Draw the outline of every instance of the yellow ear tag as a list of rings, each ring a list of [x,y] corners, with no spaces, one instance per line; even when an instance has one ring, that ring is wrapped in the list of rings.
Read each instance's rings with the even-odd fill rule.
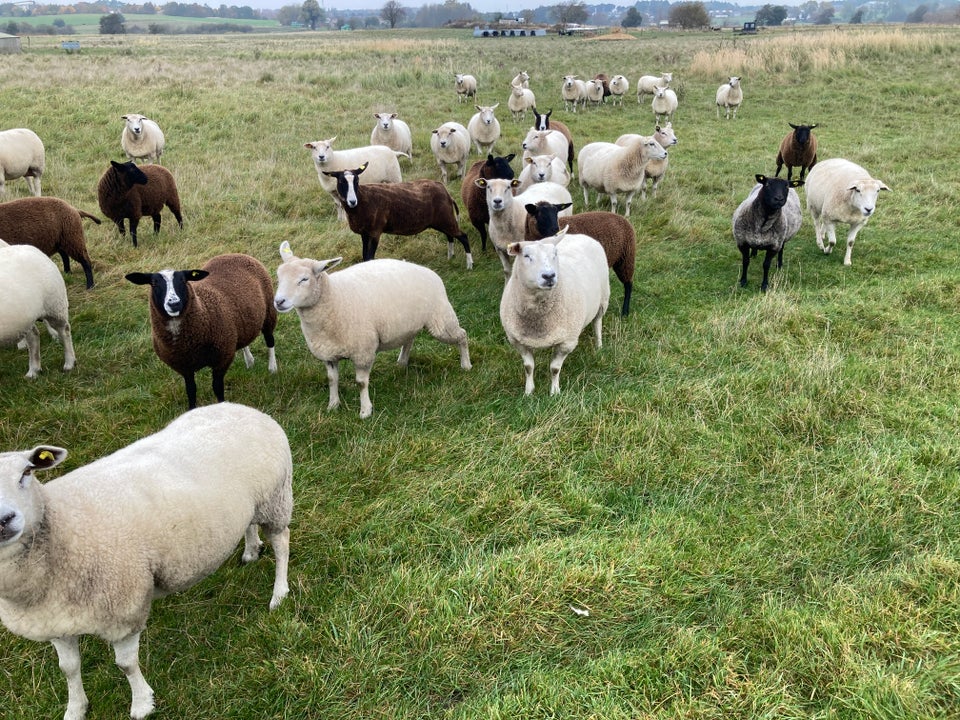
[[[46,461],[50,461],[54,459],[54,455],[49,451],[45,450],[40,452],[39,459]]]

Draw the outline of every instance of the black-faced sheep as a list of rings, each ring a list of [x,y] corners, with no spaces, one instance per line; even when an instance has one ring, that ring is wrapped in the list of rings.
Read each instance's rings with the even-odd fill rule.
[[[558,157],[566,159],[571,175],[573,174],[575,155],[574,143],[571,132],[566,124],[557,120],[551,120],[552,108],[543,114],[538,113],[535,107],[533,109],[535,120],[533,130],[553,130],[562,134],[567,140],[568,144],[566,154],[558,154]]]
[[[396,183],[369,185],[361,185],[358,180],[366,165],[356,169],[329,173],[337,181],[337,190],[345,209],[350,229],[362,237],[362,259],[366,261],[374,259],[381,235],[387,233],[405,236],[415,235],[428,229],[438,230],[448,238],[448,259],[453,258],[454,240],[458,240],[466,251],[466,269],[473,269],[473,260],[467,235],[460,227],[458,221],[459,212],[456,203],[442,183],[425,179]]]
[[[500,158],[488,153],[487,159],[476,161],[466,172],[461,184],[461,197],[471,222],[478,232],[481,239],[481,248],[485,251],[488,233],[486,228],[490,220],[486,198],[486,190],[475,185],[478,178],[491,179],[498,178],[512,180],[515,175],[510,163],[515,157],[514,153]]]
[[[116,661],[131,687],[130,717],[140,720],[154,711],[154,694],[139,665],[139,645],[154,598],[185,590],[215,571],[244,539],[243,563],[258,559],[262,546],[258,527],[262,527],[275,553],[275,573],[270,608],[274,610],[288,593],[289,526],[293,502],[291,453],[284,430],[267,415],[248,407],[228,403],[189,411],[155,434],[41,485],[34,475],[62,463],[68,451],[53,445],[37,445],[34,449],[0,453],[0,619],[11,632],[25,638],[54,644],[69,692],[64,720],[83,720],[88,704],[81,677],[80,635],[95,635],[113,645]]]
[[[778,178],[783,165],[787,166],[788,173],[787,180],[792,179],[792,171],[795,166],[800,168],[799,178],[803,180],[806,172],[810,170],[817,162],[817,138],[811,132],[818,125],[796,125],[789,123],[792,130],[782,139],[776,160],[776,174]]]
[[[183,224],[179,194],[173,175],[164,167],[153,164],[138,166],[132,161],[121,163],[111,160],[111,165],[100,178],[98,185],[98,199],[100,208],[104,215],[115,222],[121,235],[125,235],[124,221],[129,218],[130,232],[133,246],[137,248],[137,229],[141,217],[152,216],[155,235],[160,232],[161,212],[164,206],[169,208],[182,229]]]
[[[268,350],[268,368],[271,373],[277,370],[274,346],[274,332],[277,316],[273,303],[273,288],[269,273],[259,260],[245,254],[225,254],[213,258],[198,270],[163,270],[159,272],[126,274],[126,279],[134,284],[151,286],[149,304],[154,348],[160,359],[184,378],[189,409],[196,407],[196,391],[195,372],[206,367],[211,367],[213,391],[218,401],[224,402],[224,378],[238,350],[242,350],[247,368],[255,362],[249,346],[262,333]]]
[[[58,253],[62,260],[65,272],[70,272],[70,258],[75,260],[82,266],[86,279],[86,288],[92,288],[94,284],[91,261],[87,249],[81,218],[92,219],[97,225],[101,222],[99,218],[73,207],[61,199],[52,197],[33,197],[14,200],[0,204],[0,237],[12,244],[27,244],[36,247],[49,256]]]
[[[741,286],[747,286],[747,272],[750,260],[761,249],[765,250],[761,290],[765,292],[768,287],[768,274],[773,256],[777,256],[777,268],[782,267],[783,252],[786,242],[794,236],[800,227],[802,218],[799,197],[795,189],[805,183],[801,180],[785,180],[756,174],[757,183],[746,198],[734,212],[732,223],[733,235],[742,257]]]
[[[160,163],[165,145],[165,137],[158,124],[154,121],[141,114],[129,114],[121,116],[125,121],[125,125],[121,135],[121,146],[129,160],[146,160],[151,163]]]
[[[15,128],[0,132],[0,196],[4,195],[6,181],[24,177],[33,196],[41,196],[41,178],[45,168],[45,152],[43,143],[34,131],[24,128]]]

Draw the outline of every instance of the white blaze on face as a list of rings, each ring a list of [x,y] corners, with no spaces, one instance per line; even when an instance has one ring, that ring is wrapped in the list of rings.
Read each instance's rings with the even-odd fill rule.
[[[357,206],[358,202],[358,198],[356,188],[358,181],[359,183],[358,177],[352,172],[346,170],[343,174],[343,178],[347,186],[345,198],[345,201],[348,207],[353,208]]]
[[[177,293],[174,284],[174,270],[162,270],[159,274],[163,277],[166,289],[164,294],[163,305],[164,312],[171,317],[178,317],[182,308],[182,299]]]

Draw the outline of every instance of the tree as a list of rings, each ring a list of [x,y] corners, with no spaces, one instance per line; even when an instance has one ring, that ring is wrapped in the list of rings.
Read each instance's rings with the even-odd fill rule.
[[[581,24],[585,23],[589,16],[587,9],[584,3],[579,0],[567,0],[555,6],[551,10],[551,14],[557,24],[561,25],[576,24]]]
[[[788,11],[786,6],[777,6],[766,4],[756,13],[755,20],[756,24],[765,26],[774,27],[781,25],[788,15]]]
[[[389,26],[392,29],[405,18],[407,10],[396,0],[387,0],[380,12],[380,16]]]
[[[671,26],[679,27],[685,29],[694,29],[709,26],[710,22],[709,16],[703,2],[683,2],[672,6],[669,15],[669,22]]]
[[[833,22],[835,14],[835,10],[831,3],[822,3],[818,11],[813,18],[813,23],[817,25],[827,25]]]
[[[642,17],[635,7],[630,7],[621,20],[621,27],[640,27],[642,22]]]
[[[321,8],[316,0],[304,0],[300,12],[301,21],[312,30],[316,30],[318,24],[322,22],[325,18],[325,11]]]
[[[863,8],[861,7],[851,16],[850,20],[850,24],[862,24],[865,12]]]
[[[299,21],[301,10],[300,5],[285,5],[277,10],[276,17],[277,22],[283,26],[289,26]]]
[[[929,7],[925,4],[920,4],[905,17],[905,22],[910,23],[922,23],[924,17],[929,11]]]
[[[100,34],[125,34],[125,29],[124,25],[125,19],[123,15],[119,13],[111,13],[100,17],[99,23],[100,29]]]

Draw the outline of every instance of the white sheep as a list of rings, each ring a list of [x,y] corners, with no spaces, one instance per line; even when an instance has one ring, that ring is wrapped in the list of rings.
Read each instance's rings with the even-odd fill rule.
[[[75,366],[75,355],[69,319],[69,304],[65,283],[61,274],[50,258],[42,251],[31,245],[8,245],[0,240],[0,345],[23,343],[28,349],[28,367],[27,378],[35,378],[42,368],[39,347],[39,335],[36,324],[40,320],[45,321],[52,336],[55,332],[64,348],[64,371],[69,371]]]
[[[570,143],[569,139],[558,130],[542,130],[530,129],[522,142],[523,159],[537,155],[552,154],[564,159],[568,158]]]
[[[500,303],[501,322],[509,342],[521,355],[525,376],[525,395],[534,391],[534,349],[550,348],[554,351],[550,363],[551,379],[550,395],[560,391],[559,376],[565,357],[576,348],[581,331],[592,323],[597,348],[602,348],[602,318],[609,304],[610,294],[609,272],[605,253],[598,240],[583,234],[567,234],[565,227],[556,236],[536,241],[510,243],[507,253],[516,257]]]
[[[475,97],[477,92],[477,81],[474,75],[468,74],[463,74],[457,73],[455,76],[455,86],[458,98],[458,102],[462,103],[470,98]]]
[[[613,76],[609,83],[609,87],[612,104],[618,104],[622,106],[624,97],[629,91],[629,81],[623,74],[618,74]]]
[[[741,78],[737,76],[730,76],[727,83],[722,84],[718,89],[716,95],[717,117],[719,120],[721,107],[725,108],[726,112],[725,118],[730,120],[732,108],[733,112],[733,119],[736,119],[737,112],[743,100],[743,95],[742,86],[740,82]]]
[[[431,132],[430,147],[440,168],[441,180],[445,185],[448,180],[447,164],[457,166],[456,177],[462,177],[464,173],[471,146],[471,135],[462,124],[449,120]]]
[[[638,104],[642,102],[643,96],[647,94],[651,95],[655,94],[655,89],[656,85],[667,86],[672,82],[672,73],[668,72],[663,72],[660,76],[648,75],[641,76],[637,82],[637,96]]]
[[[586,100],[591,102],[598,106],[603,103],[605,97],[603,84],[600,80],[593,79],[585,81],[585,92]]]
[[[556,183],[565,187],[569,185],[570,175],[564,162],[554,154],[530,156],[524,159],[524,165],[519,177],[518,193],[522,193],[535,183],[550,182]]]
[[[835,223],[849,224],[844,265],[852,265],[852,250],[857,235],[874,213],[880,190],[891,190],[885,183],[873,177],[862,167],[848,160],[836,158],[817,163],[808,173],[806,179],[807,206],[814,223],[817,245],[826,254],[830,254],[836,243]]]
[[[326,140],[307,142],[304,147],[310,150],[321,187],[328,193],[333,200],[339,221],[345,222],[347,218],[336,188],[336,180],[325,174],[355,168],[367,163],[367,171],[363,177],[362,183],[393,182],[401,182],[402,178],[398,157],[406,155],[384,145],[373,145],[346,149],[334,150],[333,143],[337,140],[335,136]]]
[[[368,418],[374,409],[369,394],[370,372],[378,351],[401,347],[398,364],[407,367],[414,338],[423,328],[441,342],[459,347],[461,368],[471,370],[467,338],[447,297],[443,282],[437,274],[426,267],[399,260],[388,259],[370,260],[331,274],[327,272],[342,261],[340,257],[319,261],[295,256],[285,240],[280,247],[282,261],[277,270],[278,285],[274,301],[276,309],[282,313],[296,309],[304,336],[311,353],[325,364],[329,386],[329,411],[339,407],[339,361],[346,358],[353,362],[360,391],[360,418]]]
[[[121,135],[121,146],[129,160],[146,160],[152,163],[160,163],[165,144],[164,134],[157,123],[143,115],[131,113],[121,116],[125,121],[125,125]]]
[[[652,180],[652,194],[656,196],[659,186],[665,175],[669,161],[669,155],[662,159],[652,159],[644,166],[643,179],[641,186],[641,198],[646,200],[646,180]],[[672,128],[672,123],[667,122],[664,126],[656,125],[653,137],[664,149],[677,144],[678,140]],[[627,144],[633,139],[640,137],[636,134],[624,134],[617,138],[615,144],[623,146]]]
[[[501,125],[494,112],[499,106],[499,102],[491,106],[475,106],[477,111],[470,119],[467,126],[469,135],[473,142],[479,155],[485,156],[492,153],[495,144],[501,136]]]
[[[45,168],[45,152],[43,143],[34,131],[24,128],[15,128],[0,132],[0,196],[5,195],[5,185],[7,181],[24,177],[30,191],[34,196],[41,196],[41,178]]]
[[[668,152],[651,136],[639,136],[623,146],[605,142],[596,142],[585,145],[578,154],[579,182],[584,194],[584,206],[589,208],[589,190],[594,189],[600,194],[606,194],[610,196],[612,212],[617,212],[618,195],[622,193],[626,195],[625,203],[626,207],[625,216],[629,217],[632,200],[635,192],[643,187],[645,166],[653,159],[666,159]]]
[[[83,720],[88,704],[81,677],[80,635],[96,635],[113,645],[116,662],[127,678],[132,694],[130,717],[141,720],[154,710],[154,694],[139,666],[139,644],[154,598],[187,589],[216,570],[244,539],[243,563],[258,559],[262,546],[257,527],[262,527],[274,550],[276,565],[270,608],[274,610],[288,593],[289,525],[292,507],[292,459],[285,432],[271,417],[245,406],[226,403],[188,411],[162,430],[98,460],[41,485],[33,474],[60,464],[68,454],[63,448],[42,444],[30,450],[0,453],[0,620],[14,635],[53,643],[67,683],[68,699],[64,720]]]
[[[511,81],[511,86],[518,85],[524,88],[529,88],[529,83],[530,75],[525,71],[521,70]]]
[[[514,121],[518,122],[524,120],[528,109],[531,109],[536,106],[536,101],[535,94],[529,89],[521,85],[511,85],[511,94],[508,100],[508,106],[512,114]]]
[[[564,109],[577,113],[577,105],[585,105],[587,97],[585,81],[578,79],[576,75],[564,75],[561,90],[561,96],[564,102]]]
[[[373,113],[376,120],[375,126],[371,132],[370,141],[370,146],[383,145],[402,153],[407,157],[412,158],[413,149],[412,136],[409,125],[404,121],[398,118],[398,113]]]
[[[656,86],[656,91],[651,103],[652,110],[654,114],[656,123],[671,120],[672,116],[676,111],[678,106],[678,99],[676,93],[671,89],[667,87]]]

